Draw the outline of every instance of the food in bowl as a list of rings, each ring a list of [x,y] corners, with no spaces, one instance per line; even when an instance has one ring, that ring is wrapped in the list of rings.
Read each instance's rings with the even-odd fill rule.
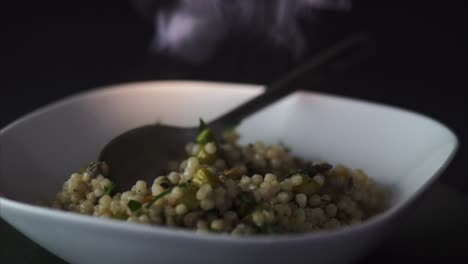
[[[213,232],[239,235],[276,234],[299,232],[310,232],[325,229],[332,229],[356,224],[366,220],[385,209],[388,195],[386,190],[378,185],[361,169],[350,169],[342,165],[333,166],[323,161],[305,161],[291,154],[290,150],[282,144],[267,145],[260,141],[242,146],[238,144],[239,134],[234,130],[224,132],[221,140],[217,140],[210,129],[201,121],[200,132],[195,141],[186,145],[187,158],[180,162],[169,164],[169,173],[155,178],[154,182],[149,185],[144,181],[137,181],[130,190],[120,193],[114,193],[115,185],[106,176],[111,169],[104,161],[92,163],[77,173],[73,173],[65,183],[53,202],[51,207],[99,217],[110,218],[139,223],[191,229],[201,232]]]

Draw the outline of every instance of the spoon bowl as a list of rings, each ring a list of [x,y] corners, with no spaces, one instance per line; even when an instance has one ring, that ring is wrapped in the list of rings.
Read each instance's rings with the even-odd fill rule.
[[[186,128],[157,124],[153,124],[136,128],[128,131],[110,141],[102,151],[99,160],[104,161],[110,165],[110,177],[118,182],[116,186],[116,191],[123,191],[135,184],[135,179],[140,179],[150,183],[156,178],[161,175],[167,174],[168,164],[172,161],[181,161],[185,155],[185,146],[188,142],[193,141],[198,132],[198,128]]]

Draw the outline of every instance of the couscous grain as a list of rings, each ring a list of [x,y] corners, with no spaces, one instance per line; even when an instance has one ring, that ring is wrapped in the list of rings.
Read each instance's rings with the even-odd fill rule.
[[[361,170],[352,170],[340,164],[334,167],[323,161],[306,162],[294,156],[281,144],[267,145],[261,141],[243,146],[236,143],[240,135],[235,131],[227,131],[220,140],[216,140],[208,128],[204,128],[196,142],[188,143],[185,149],[187,158],[177,163],[173,162],[169,163],[170,173],[156,178],[151,184],[138,180],[130,190],[120,193],[114,193],[114,184],[106,176],[110,168],[105,162],[94,162],[81,172],[72,174],[62,187],[51,207],[99,217],[110,218],[144,224],[179,227],[206,232],[215,232],[242,235],[299,232],[311,232],[322,229],[332,229],[360,223],[385,209],[387,199],[386,191],[378,186]]]

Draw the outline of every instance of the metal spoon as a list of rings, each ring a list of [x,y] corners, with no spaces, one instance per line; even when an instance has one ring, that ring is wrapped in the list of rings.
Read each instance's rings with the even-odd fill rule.
[[[138,180],[144,180],[150,183],[157,177],[163,174],[168,165],[168,161],[181,160],[185,157],[185,144],[194,140],[199,132],[198,127],[177,127],[160,124],[152,124],[132,129],[116,137],[105,146],[100,155],[99,160],[107,163],[110,168],[108,176],[121,191],[130,188]],[[313,85],[334,74],[341,69],[349,68],[349,63],[355,63],[357,54],[358,59],[364,57],[360,53],[365,50],[363,48],[367,42],[367,38],[363,35],[354,35],[330,47],[319,53],[305,63],[285,75],[268,86],[264,93],[252,99],[210,122],[208,124],[214,133],[218,134],[235,124],[239,124],[244,118],[297,90],[298,86],[293,84],[306,74],[313,75]]]

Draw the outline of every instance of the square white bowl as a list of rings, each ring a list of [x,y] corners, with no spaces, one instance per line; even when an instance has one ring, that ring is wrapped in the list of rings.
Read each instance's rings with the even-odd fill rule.
[[[339,263],[350,262],[369,251],[411,207],[415,200],[442,171],[455,153],[459,142],[453,132],[439,122],[419,114],[392,107],[340,97],[309,92],[297,92],[245,120],[239,127],[243,143],[262,140],[268,143],[284,142],[295,154],[308,159],[321,159],[363,169],[379,183],[392,190],[391,207],[383,213],[359,225],[331,232],[259,237],[239,237],[211,234],[197,234],[191,231],[141,225],[97,218],[39,207],[30,203],[52,200],[64,181],[84,164],[96,159],[102,147],[115,136],[131,128],[156,121],[183,126],[196,125],[199,117],[210,120],[262,91],[261,86],[205,82],[160,81],[124,84],[105,88],[70,97],[36,111],[14,122],[0,131],[0,194],[0,216],[21,232],[56,255],[72,263],[210,263],[216,261],[226,263]]]

